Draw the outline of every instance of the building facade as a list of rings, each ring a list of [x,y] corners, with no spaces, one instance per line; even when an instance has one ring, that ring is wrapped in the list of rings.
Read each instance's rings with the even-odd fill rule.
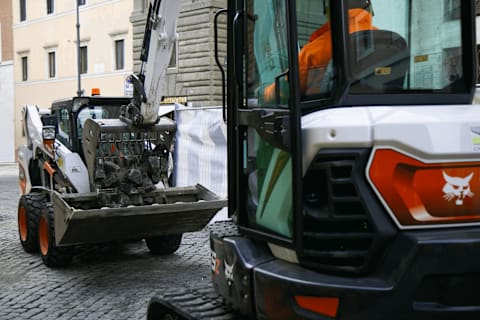
[[[15,161],[14,154],[14,107],[13,86],[14,82],[13,75],[13,43],[12,20],[12,0],[0,0],[0,115],[0,137],[2,137],[2,142],[0,145],[0,163],[11,163]]]
[[[226,7],[227,0],[181,0],[180,14],[177,26],[178,42],[170,63],[170,67],[167,73],[167,82],[165,96],[186,98],[190,106],[220,106],[222,102],[222,87],[221,74],[215,60],[214,45],[214,17],[217,11]],[[133,28],[133,42],[134,70],[138,71],[140,67],[140,52],[142,44],[146,18],[148,11],[147,0],[134,0],[134,10],[130,18]],[[219,55],[220,61],[226,61],[226,30],[225,17],[221,17],[219,25]]]
[[[92,88],[99,88],[103,96],[122,96],[129,93],[130,87],[125,80],[132,71],[132,25],[129,20],[133,7],[133,0],[40,0],[33,1],[13,0],[13,22],[14,48],[13,52],[15,97],[15,137],[16,145],[23,143],[21,124],[21,108],[28,104],[46,108],[50,106],[52,101],[77,95],[78,87],[77,75],[79,68],[81,75],[81,89],[89,96]],[[79,5],[80,43],[80,50],[77,50],[77,1]],[[77,56],[81,62],[77,64]]]

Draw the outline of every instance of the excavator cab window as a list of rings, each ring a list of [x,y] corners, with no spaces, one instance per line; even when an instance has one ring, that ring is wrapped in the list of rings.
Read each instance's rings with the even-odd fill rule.
[[[244,71],[246,103],[242,108],[246,113],[257,114],[263,117],[263,111],[280,114],[287,113],[290,106],[288,72],[289,58],[286,4],[284,0],[250,0],[245,2],[247,12],[245,22]],[[292,207],[291,186],[292,169],[290,155],[273,136],[266,138],[267,133],[262,123],[256,129],[244,127],[245,133],[243,142],[245,155],[244,170],[245,178],[248,182],[248,191],[245,195],[245,208],[248,218],[248,227],[265,230],[288,238],[292,237]]]
[[[287,108],[287,104],[289,99],[288,79],[288,58],[287,35],[286,14],[285,1],[281,0],[265,1],[247,1],[247,13],[246,62],[246,86],[247,102],[250,108],[254,108],[259,106]]]
[[[324,0],[322,6],[322,1],[296,0],[296,8],[298,55],[298,78],[300,98],[306,102],[323,101],[308,105],[308,109],[334,105],[349,105],[410,104],[416,99],[416,104],[423,103],[451,104],[456,103],[469,103],[471,82],[476,80],[468,73],[475,67],[468,64],[475,58],[470,56],[471,36],[466,27],[470,22],[461,16],[462,0],[439,1],[435,6],[429,0],[347,0],[340,2]],[[313,31],[309,24],[314,25],[316,21],[321,26]],[[322,20],[322,12],[326,12],[329,21]],[[386,97],[390,94],[396,94],[397,98],[393,99]],[[324,100],[333,96],[336,100]]]
[[[332,33],[330,19],[330,10],[328,1],[300,0],[296,0],[296,11],[297,23],[296,28],[297,34],[298,56],[298,79],[300,94],[303,99],[310,97],[325,98],[330,96],[333,88],[334,72],[334,65],[332,62]]]

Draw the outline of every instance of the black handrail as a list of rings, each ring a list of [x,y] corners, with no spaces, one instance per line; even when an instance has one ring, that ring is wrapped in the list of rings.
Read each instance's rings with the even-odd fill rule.
[[[225,81],[225,71],[220,61],[219,62],[218,51],[218,18],[220,15],[228,12],[228,9],[223,9],[218,11],[215,15],[214,20],[214,42],[215,56],[215,60],[221,72],[222,82],[222,111],[223,119],[225,123],[227,122],[226,105]]]

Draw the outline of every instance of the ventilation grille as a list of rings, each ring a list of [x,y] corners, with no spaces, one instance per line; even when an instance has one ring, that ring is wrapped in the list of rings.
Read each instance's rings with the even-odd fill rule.
[[[357,169],[363,172],[364,164],[358,162],[359,154],[339,155],[325,155],[319,154],[309,169],[304,179],[304,197],[303,201],[304,211],[300,261],[305,267],[326,271],[361,273],[368,267],[375,240],[375,228],[361,199],[354,176]]]

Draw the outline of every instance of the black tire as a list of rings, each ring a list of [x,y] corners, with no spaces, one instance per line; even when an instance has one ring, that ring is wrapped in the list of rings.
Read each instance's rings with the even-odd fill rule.
[[[161,255],[165,255],[174,253],[179,247],[181,243],[182,238],[182,234],[177,234],[173,235],[169,235],[161,236],[146,238],[145,241],[147,246],[152,254]]]
[[[19,201],[17,216],[17,223],[19,236],[21,244],[25,252],[30,253],[37,253],[39,248],[38,243],[38,223],[41,212],[47,202],[47,196],[43,193],[33,192],[26,195],[22,195]]]
[[[72,251],[70,247],[58,247],[55,242],[54,221],[54,212],[51,203],[47,203],[46,207],[41,214],[38,225],[38,240],[41,257],[45,265],[51,268],[57,268],[66,266],[70,264],[72,260]]]

